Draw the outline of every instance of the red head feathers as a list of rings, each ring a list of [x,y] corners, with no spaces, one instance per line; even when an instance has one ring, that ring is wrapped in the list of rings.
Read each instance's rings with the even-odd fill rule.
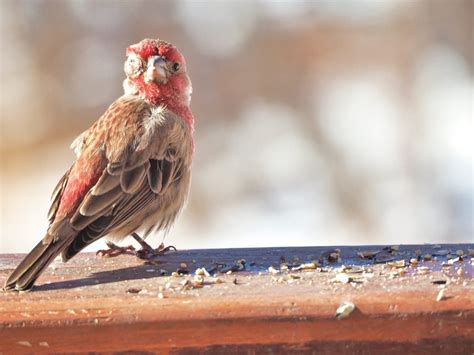
[[[192,89],[191,82],[186,70],[186,64],[184,58],[176,47],[164,41],[157,39],[145,39],[138,43],[130,46],[126,50],[127,58],[124,67],[127,78],[124,83],[124,89],[126,94],[141,95],[145,100],[154,105],[164,105],[176,113],[181,115],[190,123],[192,123],[192,115],[190,116],[189,107]]]

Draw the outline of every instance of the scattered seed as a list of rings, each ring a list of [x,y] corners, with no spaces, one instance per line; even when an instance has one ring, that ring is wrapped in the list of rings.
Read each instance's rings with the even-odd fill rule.
[[[335,281],[346,284],[347,282],[348,284],[351,280],[351,279],[347,274],[343,273],[337,273],[335,277]]]
[[[455,262],[459,262],[461,260],[459,259],[461,258],[457,257],[453,259],[451,259],[447,261],[448,265],[454,265]]]
[[[197,270],[196,268],[195,274],[198,275],[203,276],[210,277],[210,275],[208,271],[204,268],[198,268]]]
[[[45,342],[39,342],[39,346],[44,347],[49,347],[49,346],[48,342],[44,341]]]
[[[279,273],[280,271],[276,269],[272,266],[271,265],[268,269],[268,272],[273,275],[275,275]]]
[[[371,251],[365,251],[357,253],[360,258],[365,259],[371,259],[375,257],[378,253],[379,252]]]
[[[436,301],[439,302],[445,299],[444,292],[445,294],[445,288],[442,288],[439,292],[436,298]]]
[[[445,285],[447,282],[447,280],[435,280],[431,282],[434,284],[439,285]]]
[[[336,313],[336,318],[339,319],[343,319],[347,317],[354,311],[355,307],[355,306],[353,303],[349,302],[344,302],[337,308]]]
[[[394,279],[398,274],[398,272],[391,272],[389,275],[389,279]]]
[[[317,265],[313,262],[309,263],[305,263],[298,266],[292,268],[292,271],[305,270],[312,269],[316,269],[317,267]]]
[[[140,288],[129,288],[128,290],[127,288],[127,293],[137,294],[141,291],[143,290]]]
[[[375,258],[375,262],[378,263],[385,263],[390,262],[395,260],[395,258],[391,252],[384,251],[382,252],[377,254]]]
[[[186,268],[179,267],[176,271],[177,273],[181,275],[185,275],[189,274],[189,270]]]
[[[350,274],[356,274],[363,273],[365,269],[359,266],[351,265],[348,266],[343,266],[343,269],[341,266],[341,271],[343,271]]]
[[[19,341],[16,343],[22,346],[31,347],[32,347],[31,343],[28,341]]]
[[[204,277],[200,275],[195,275],[193,280],[194,280],[195,283],[199,285],[202,285],[204,282]]]
[[[189,280],[186,279],[182,281],[181,280],[182,290],[186,290],[194,288],[193,287],[192,282]]]
[[[407,272],[406,268],[401,268],[399,269],[398,270],[398,275],[401,276],[405,276]]]
[[[225,273],[226,273],[229,271],[236,272],[243,271],[245,270],[246,260],[244,259],[240,259],[230,265],[226,265],[224,264],[222,268],[221,267],[220,272]]]
[[[392,267],[401,268],[405,267],[405,260],[403,259],[401,260],[400,260],[389,262],[387,264]]]
[[[419,274],[426,274],[430,272],[430,271],[429,267],[423,266],[421,266],[417,269]]]
[[[337,262],[339,260],[340,256],[339,252],[333,252],[329,254],[327,258],[328,262]]]

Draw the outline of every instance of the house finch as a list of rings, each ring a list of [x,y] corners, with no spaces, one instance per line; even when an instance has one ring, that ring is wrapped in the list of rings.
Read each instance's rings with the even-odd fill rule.
[[[149,252],[154,250],[143,242],[136,232],[141,232],[144,238],[152,231],[169,229],[185,202],[189,188],[194,147],[193,134],[193,116],[189,108],[192,89],[184,58],[175,46],[160,40],[146,39],[129,47],[126,52],[124,92],[90,128],[77,137],[71,146],[77,155],[75,162],[60,180],[52,194],[52,204],[48,214],[49,226],[45,236],[10,275],[5,284],[5,289],[29,290],[45,268],[60,254],[64,262],[70,259],[86,246],[104,236],[117,240],[132,234]]]

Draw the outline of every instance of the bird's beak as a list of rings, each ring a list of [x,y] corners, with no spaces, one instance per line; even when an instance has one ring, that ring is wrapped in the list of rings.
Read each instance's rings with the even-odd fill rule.
[[[147,68],[146,73],[145,71],[144,79],[147,84],[153,81],[157,83],[164,84],[167,82],[168,78],[167,73],[166,62],[164,58],[159,56],[153,56],[148,59]]]

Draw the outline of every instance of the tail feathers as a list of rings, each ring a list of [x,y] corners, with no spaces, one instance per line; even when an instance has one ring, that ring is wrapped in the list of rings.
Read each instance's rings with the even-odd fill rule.
[[[66,246],[62,252],[62,257],[63,261],[69,260],[87,246],[95,241],[101,237],[102,237],[104,231],[110,224],[114,217],[113,215],[110,215],[101,217],[89,225],[85,228]]]
[[[44,244],[42,239],[35,247],[22,261],[8,278],[5,283],[4,289],[9,290],[26,291],[32,288],[36,280],[40,275],[54,259],[58,255],[60,254],[65,244],[65,240],[59,241],[54,241]]]

